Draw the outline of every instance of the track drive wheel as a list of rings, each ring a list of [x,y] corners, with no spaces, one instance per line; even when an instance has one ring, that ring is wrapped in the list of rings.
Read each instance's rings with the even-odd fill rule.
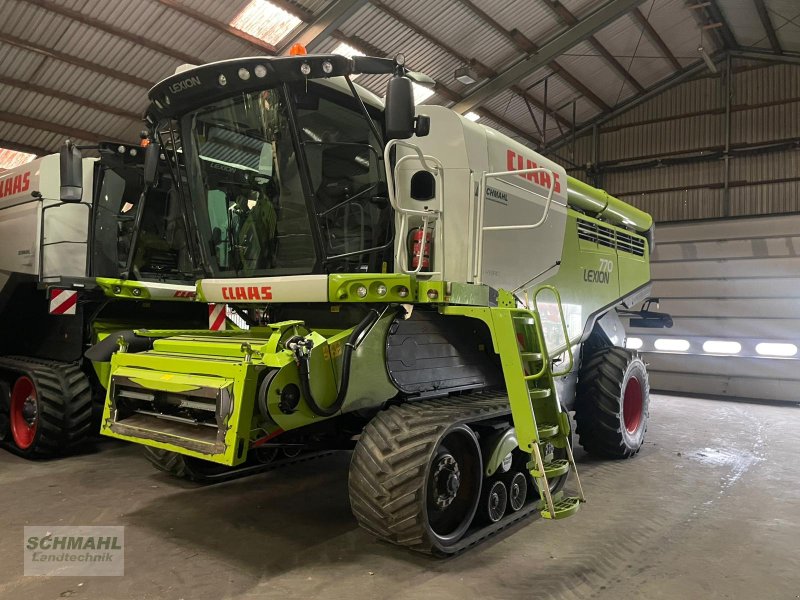
[[[220,478],[218,476],[233,470],[233,468],[166,450],[144,446],[143,449],[145,458],[156,468],[173,476],[200,484],[215,482]]]
[[[637,354],[622,348],[613,347],[603,349],[591,355],[580,371],[575,408],[576,412],[577,433],[581,444],[587,452],[609,458],[629,458],[637,453],[642,446],[649,418],[649,382],[645,364]]]
[[[415,419],[406,417],[400,407],[393,407],[376,415],[363,431],[352,457],[349,475],[349,492],[352,511],[363,527],[382,539],[420,551],[435,554],[450,554],[470,527],[481,499],[482,473],[481,449],[474,431],[466,424],[436,423],[424,418]]]
[[[0,420],[0,438],[16,453],[28,458],[44,458],[65,454],[84,442],[91,432],[92,416],[92,398],[91,385],[82,370],[75,364],[35,361],[30,358],[3,358],[0,366],[15,374],[10,379],[10,392],[6,392],[9,388],[4,386],[0,387],[0,405],[4,413]]]

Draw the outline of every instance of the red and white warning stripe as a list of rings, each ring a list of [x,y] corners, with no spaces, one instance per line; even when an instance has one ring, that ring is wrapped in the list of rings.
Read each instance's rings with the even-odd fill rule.
[[[49,313],[53,315],[75,315],[76,311],[78,296],[78,291],[50,288]]]
[[[214,331],[222,331],[226,329],[226,304],[220,303],[213,303],[208,304],[209,324],[209,330]]]

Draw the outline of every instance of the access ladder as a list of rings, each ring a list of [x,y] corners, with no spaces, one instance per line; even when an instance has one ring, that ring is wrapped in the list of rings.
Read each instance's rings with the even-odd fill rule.
[[[545,285],[538,288],[533,296],[533,310],[521,308],[493,308],[493,319],[508,396],[520,449],[531,454],[532,460],[526,465],[538,486],[542,506],[541,515],[548,519],[560,519],[573,515],[585,499],[571,449],[569,415],[561,409],[555,386],[555,378],[571,371],[573,359],[559,294],[554,287]],[[538,294],[547,289],[555,296],[569,361],[566,369],[557,373],[553,372],[537,304]],[[566,475],[571,471],[575,476],[578,492],[576,497],[558,497],[551,493],[551,480]],[[542,450],[547,444],[566,450],[566,458],[545,461]]]

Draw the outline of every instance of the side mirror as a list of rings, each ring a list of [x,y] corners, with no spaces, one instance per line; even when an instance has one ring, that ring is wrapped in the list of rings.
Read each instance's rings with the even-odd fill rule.
[[[390,80],[388,84],[385,105],[385,126],[387,139],[408,139],[414,134],[415,114],[412,81],[406,77],[395,75]]]
[[[145,147],[144,166],[144,182],[147,186],[156,183],[159,158],[160,156],[160,144],[154,141]]]
[[[82,156],[81,152],[70,140],[66,140],[62,146],[60,152],[60,198],[62,202],[69,202],[76,203],[81,201],[82,197],[82,181],[83,177],[82,164]]]

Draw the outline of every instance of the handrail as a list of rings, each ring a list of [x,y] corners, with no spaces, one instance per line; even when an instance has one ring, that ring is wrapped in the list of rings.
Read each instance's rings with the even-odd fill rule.
[[[473,273],[474,283],[480,284],[482,267],[484,239],[485,231],[528,230],[540,227],[548,218],[555,187],[555,175],[551,169],[540,167],[531,168],[498,172],[484,172],[481,176],[478,192],[476,234],[477,232]],[[550,184],[542,217],[534,224],[515,225],[484,226],[485,199],[488,179],[511,175],[525,175],[531,173],[548,173]],[[519,188],[534,195],[541,196],[536,191]]]
[[[46,283],[44,272],[44,247],[49,246],[67,243],[72,244],[84,244],[86,247],[86,261],[84,275],[88,275],[91,257],[90,242],[92,219],[92,208],[91,204],[82,202],[65,202],[61,201],[45,206],[44,202],[46,198],[39,198],[38,201],[42,204],[40,229],[39,233],[38,256],[38,283]],[[45,243],[45,210],[69,205],[83,206],[88,210],[87,231],[87,237],[86,241],[67,240]]]
[[[535,313],[540,314],[537,301],[539,294],[544,290],[549,290],[554,296],[559,313],[560,322],[566,346],[566,352],[569,358],[568,366],[565,370],[557,372],[553,372],[551,376],[556,377],[568,374],[572,370],[574,363],[574,359],[571,347],[571,342],[564,315],[560,294],[554,286],[547,284],[538,287],[533,296],[533,302]]]
[[[415,275],[422,273],[423,260],[421,255],[415,269],[411,270],[408,267],[407,254],[405,250],[409,215],[422,218],[423,240],[422,251],[424,254],[424,243],[428,234],[428,228],[441,217],[443,212],[441,200],[443,196],[442,185],[437,185],[435,189],[435,198],[438,209],[415,210],[400,206],[397,198],[396,185],[400,165],[409,160],[418,159],[423,169],[438,178],[443,169],[442,163],[435,157],[423,154],[420,147],[404,140],[395,139],[388,142],[384,150],[384,166],[386,174],[388,193],[391,206],[400,216],[400,223],[398,228],[397,237],[398,242],[395,254],[395,263],[402,272]],[[401,157],[395,161],[394,169],[391,165],[391,149],[400,146],[411,149],[415,154]],[[436,235],[441,237],[441,228],[437,228]],[[438,272],[425,272],[424,275],[433,275]]]
[[[537,172],[549,173],[550,186],[548,190],[547,198],[543,214],[539,221],[533,224],[524,225],[482,226],[482,231],[509,230],[535,229],[542,225],[547,219],[554,192],[555,184],[555,179],[553,170],[541,167],[510,171],[487,173],[482,174],[481,185],[482,196],[485,196],[486,183],[486,179],[515,174],[520,175]],[[535,194],[532,190],[525,190]]]

